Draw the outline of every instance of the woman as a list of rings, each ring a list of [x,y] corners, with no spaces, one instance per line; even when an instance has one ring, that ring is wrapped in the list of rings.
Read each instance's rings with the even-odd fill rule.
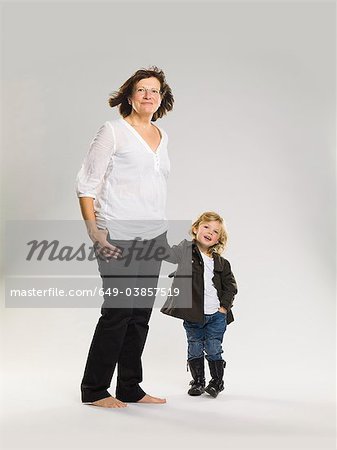
[[[82,214],[90,239],[94,242],[100,273],[103,281],[104,301],[91,345],[81,386],[82,402],[97,406],[114,408],[125,407],[127,402],[154,403],[163,403],[167,401],[147,394],[138,386],[142,380],[141,356],[145,343],[154,300],[153,289],[157,285],[161,263],[155,256],[155,249],[165,241],[167,228],[165,215],[166,185],[169,169],[169,161],[167,153],[167,134],[153,123],[173,108],[173,95],[162,71],[154,66],[147,69],[138,70],[108,99],[111,107],[119,105],[120,119],[105,122],[98,131],[91,144],[77,178],[77,190]],[[117,378],[116,397],[111,396],[108,390],[116,365],[118,369]],[[148,255],[152,253],[152,257],[140,258],[142,252]],[[148,294],[139,298],[139,289]],[[118,295],[111,295],[113,289],[117,289]]]

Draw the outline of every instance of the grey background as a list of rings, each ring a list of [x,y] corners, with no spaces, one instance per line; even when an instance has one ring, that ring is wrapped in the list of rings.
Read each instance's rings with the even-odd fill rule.
[[[225,339],[225,357],[228,363],[226,392],[213,403],[201,397],[194,402],[184,394],[190,376],[185,371],[185,338],[181,323],[154,311],[144,357],[145,389],[156,395],[167,395],[169,404],[151,409],[132,404],[123,413],[86,408],[79,404],[79,383],[99,309],[2,309],[6,393],[4,448],[88,448],[92,445],[147,448],[194,448],[225,445],[229,448],[334,448],[335,325],[335,2],[161,3],[4,3],[2,4],[2,168],[3,218],[15,220],[78,219],[80,214],[74,188],[75,178],[90,141],[101,124],[119,114],[107,106],[107,95],[121,85],[136,69],[154,64],[163,68],[176,99],[174,111],[158,123],[168,132],[171,167],[168,194],[168,219],[192,221],[202,211],[216,209],[226,220],[230,237],[227,255],[240,286],[234,311],[236,322],[229,327]]]

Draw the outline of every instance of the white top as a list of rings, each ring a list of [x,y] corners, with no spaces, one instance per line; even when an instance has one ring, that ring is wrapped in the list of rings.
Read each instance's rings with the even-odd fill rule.
[[[218,298],[217,291],[213,283],[212,279],[214,276],[214,260],[210,257],[201,252],[204,264],[204,314],[212,314],[218,311],[219,306],[220,308],[220,303]]]
[[[77,197],[91,197],[95,199],[94,204],[97,226],[101,228],[107,228],[112,239],[131,239],[135,238],[150,239],[166,231],[167,227],[165,212],[166,206],[167,183],[170,167],[167,149],[168,138],[166,132],[157,126],[161,135],[161,142],[154,152],[136,130],[123,118],[105,122],[100,128],[92,141],[88,152],[77,176]]]

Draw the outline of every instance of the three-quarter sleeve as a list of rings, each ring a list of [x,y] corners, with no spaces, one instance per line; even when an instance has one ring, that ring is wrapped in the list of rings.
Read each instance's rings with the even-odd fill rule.
[[[113,128],[110,122],[106,121],[99,129],[91,143],[87,154],[84,160],[76,180],[76,192],[78,197],[89,197],[96,198],[97,192],[98,189],[103,180],[111,157],[115,151],[115,137]]]

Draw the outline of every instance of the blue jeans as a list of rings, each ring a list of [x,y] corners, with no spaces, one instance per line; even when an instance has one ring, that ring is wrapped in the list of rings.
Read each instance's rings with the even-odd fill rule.
[[[191,322],[185,320],[183,323],[187,336],[188,344],[188,360],[203,357],[205,351],[207,360],[222,360],[221,354],[223,354],[222,343],[227,324],[227,315],[218,311],[213,314],[208,315],[204,315],[204,324]]]

